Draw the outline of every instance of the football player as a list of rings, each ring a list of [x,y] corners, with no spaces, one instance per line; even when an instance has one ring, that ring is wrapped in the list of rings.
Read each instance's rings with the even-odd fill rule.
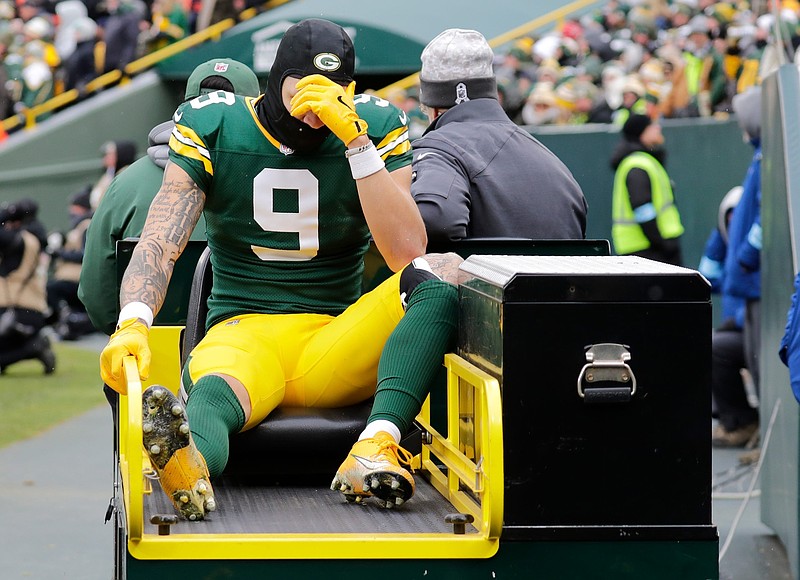
[[[107,384],[124,393],[122,357],[134,354],[141,378],[147,378],[150,361],[148,329],[164,299],[172,269],[202,212],[205,218],[213,275],[206,334],[184,367],[182,381],[188,397],[185,409],[167,388],[154,385],[143,393],[144,445],[161,478],[162,487],[182,515],[196,521],[216,507],[210,481],[226,468],[229,435],[256,426],[277,406],[339,407],[376,397],[368,424],[333,479],[332,487],[353,501],[372,496],[383,508],[400,505],[414,494],[414,479],[406,468],[410,455],[397,444],[419,411],[445,353],[453,346],[457,325],[455,274],[460,258],[453,254],[423,256],[427,242],[424,224],[410,194],[411,156],[405,115],[387,101],[355,92],[353,43],[343,28],[326,20],[308,19],[289,27],[280,43],[264,95],[251,99],[223,92],[206,94],[180,106],[175,113],[169,164],[122,283],[118,328],[101,354],[101,375]],[[361,296],[363,260],[371,238],[394,274],[373,290]]]

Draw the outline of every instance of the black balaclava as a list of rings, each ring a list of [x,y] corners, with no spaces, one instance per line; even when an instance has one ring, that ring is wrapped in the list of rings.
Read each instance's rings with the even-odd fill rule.
[[[355,53],[352,41],[342,27],[329,21],[320,19],[306,19],[292,26],[287,30],[279,45],[268,79],[264,96],[259,102],[257,111],[259,119],[273,136],[284,145],[299,153],[308,153],[316,150],[331,133],[327,127],[314,129],[291,115],[282,102],[281,89],[284,79],[289,76],[300,78],[314,74],[321,74],[340,85],[347,85],[351,82],[355,67]]]

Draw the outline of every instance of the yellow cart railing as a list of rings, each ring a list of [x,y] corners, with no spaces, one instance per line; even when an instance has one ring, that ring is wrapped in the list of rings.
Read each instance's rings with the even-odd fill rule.
[[[417,477],[424,477],[461,512],[472,517],[474,530],[466,534],[445,533],[383,533],[379,534],[343,533],[296,533],[180,534],[160,535],[144,531],[144,495],[150,492],[149,477],[152,473],[149,462],[142,449],[141,387],[134,358],[128,357],[124,362],[128,385],[128,395],[121,398],[120,459],[129,551],[134,558],[145,560],[174,559],[363,559],[366,553],[392,553],[394,558],[415,559],[490,558],[498,551],[503,515],[503,472],[502,419],[499,385],[495,379],[456,355],[448,354],[444,362],[448,372],[448,436],[441,435],[430,424],[428,401],[417,419],[427,433],[421,455],[414,459],[418,466]]]

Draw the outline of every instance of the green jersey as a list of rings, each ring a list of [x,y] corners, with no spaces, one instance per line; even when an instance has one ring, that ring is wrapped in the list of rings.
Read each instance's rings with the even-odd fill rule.
[[[206,194],[204,212],[208,242],[212,255],[213,286],[209,303],[208,326],[232,316],[247,313],[321,313],[337,315],[360,296],[364,256],[371,238],[342,142],[332,133],[314,154],[300,155],[280,144],[258,121],[255,107],[258,100],[220,91],[199,97],[180,106],[175,114],[176,127],[170,140],[170,160],[185,170]],[[356,95],[355,102],[358,115],[368,123],[370,136],[390,172],[412,162],[405,114],[386,101],[369,95]]]

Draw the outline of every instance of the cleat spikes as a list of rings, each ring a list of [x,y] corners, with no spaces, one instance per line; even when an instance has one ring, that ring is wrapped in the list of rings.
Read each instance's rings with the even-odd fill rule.
[[[175,395],[166,388],[156,385],[146,390],[143,395],[143,414],[144,418],[142,432],[144,448],[156,473],[160,486],[180,514],[189,521],[202,521],[206,513],[215,509],[216,505],[205,460],[196,448],[192,439],[184,408]]]
[[[395,504],[398,506],[402,505],[404,502],[403,498],[401,497],[396,497],[395,500]]]
[[[364,497],[359,495],[354,497],[356,498],[354,499],[355,503],[362,503]]]
[[[379,506],[386,507],[387,502],[393,507],[400,505],[412,497],[415,490],[415,482],[408,468],[413,457],[408,451],[399,446],[389,433],[381,431],[373,437],[357,441],[348,455],[337,471],[334,481],[338,490],[345,494],[355,494],[365,497],[375,497]],[[396,502],[396,498],[401,498],[401,502]]]

